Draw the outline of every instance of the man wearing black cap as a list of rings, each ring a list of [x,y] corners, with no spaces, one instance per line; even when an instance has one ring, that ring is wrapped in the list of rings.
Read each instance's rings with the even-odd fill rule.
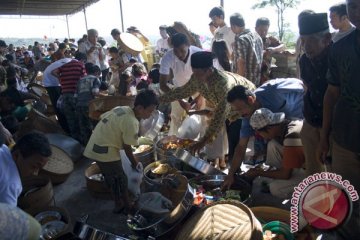
[[[328,58],[331,42],[331,35],[329,32],[329,27],[326,13],[313,13],[307,15],[301,16],[298,23],[299,27],[300,38],[305,54],[302,55],[300,59],[300,76],[307,88],[306,94],[304,96],[304,115],[305,119],[301,133],[301,137],[304,147],[306,170],[307,176],[322,171],[323,167],[316,152],[320,139],[320,132],[322,125],[323,100],[327,85],[326,75],[328,70]]]
[[[359,148],[360,135],[360,70],[360,0],[347,0],[347,9],[350,22],[357,28],[347,36],[335,43],[331,49],[329,56],[329,63],[328,86],[324,98],[323,122],[321,134],[321,151],[324,159],[329,149],[329,140],[332,144],[331,152],[332,154],[332,170],[350,182],[358,193],[360,193],[360,146]],[[349,221],[339,228],[337,239],[359,239],[360,233],[360,201],[357,199],[353,204],[352,212]]]
[[[194,145],[191,148],[194,152],[199,150],[207,144],[212,142],[216,137],[217,133],[221,130],[224,125],[226,118],[237,119],[235,114],[230,114],[230,105],[228,104],[226,99],[227,93],[233,87],[237,85],[241,85],[254,91],[255,85],[239,75],[228,72],[218,70],[213,67],[213,60],[212,53],[203,51],[199,52],[195,53],[191,56],[191,65],[193,73],[190,80],[184,85],[175,89],[160,97],[160,102],[170,102],[188,97],[198,92],[212,105],[214,110],[212,115],[213,117],[203,137]]]

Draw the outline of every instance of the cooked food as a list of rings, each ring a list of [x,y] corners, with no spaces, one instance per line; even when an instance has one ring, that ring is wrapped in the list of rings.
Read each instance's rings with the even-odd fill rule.
[[[263,238],[263,240],[285,240],[287,239],[283,236],[285,235],[279,234],[273,234],[270,230],[266,230],[264,233]]]
[[[133,153],[136,154],[142,153],[146,151],[150,150],[151,146],[152,145],[141,145],[137,147],[133,147]]]
[[[163,150],[174,150],[180,148],[188,148],[190,146],[194,143],[194,140],[188,139],[178,139],[176,140],[170,141],[166,143],[163,144],[162,147]]]
[[[155,174],[162,175],[169,173],[172,169],[172,167],[168,164],[164,163],[166,164],[161,164],[156,167],[155,168],[150,171]]]
[[[36,215],[35,218],[41,225],[43,225],[49,222],[59,220],[61,219],[61,214],[59,212],[53,211],[44,211],[46,212],[42,212]]]

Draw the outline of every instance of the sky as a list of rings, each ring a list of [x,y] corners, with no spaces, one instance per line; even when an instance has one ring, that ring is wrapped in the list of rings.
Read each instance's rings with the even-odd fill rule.
[[[170,25],[175,21],[180,21],[186,24],[189,29],[198,34],[211,36],[207,26],[211,19],[208,16],[210,10],[214,7],[220,5],[220,0],[122,0],[124,23],[125,29],[130,26],[135,26],[142,31],[143,34],[153,36],[159,35],[158,27],[163,24]],[[68,35],[67,26],[65,17],[61,16],[54,18],[31,16],[0,16],[0,38],[8,37],[23,38],[42,38],[45,36],[52,39],[57,38],[62,39],[69,37],[77,39],[86,33],[85,19],[83,11],[68,17],[70,37]],[[87,24],[89,29],[94,28],[98,30],[100,36],[109,38],[111,29],[116,28],[121,29],[120,5],[118,0],[101,0],[86,9]],[[277,15],[275,9],[270,7],[263,9],[252,10],[252,6],[259,1],[255,0],[224,0],[225,20],[229,25],[229,16],[236,12],[241,13],[244,17],[247,28],[254,29],[256,18],[266,16],[271,20],[270,32],[277,32]],[[300,0],[300,4],[294,9],[289,9],[285,15],[286,22],[289,22],[291,30],[297,33],[297,17],[298,13],[305,9],[311,9],[317,12],[327,12],[330,6],[339,2],[339,0]]]

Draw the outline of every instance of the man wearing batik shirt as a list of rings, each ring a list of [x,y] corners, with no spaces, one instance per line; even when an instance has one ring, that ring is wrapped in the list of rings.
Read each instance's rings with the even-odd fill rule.
[[[360,0],[347,0],[347,8],[349,19],[356,29],[347,36],[334,44],[330,50],[329,63],[328,86],[324,98],[323,122],[321,134],[321,151],[324,159],[328,152],[330,139],[332,144],[331,150],[332,156],[332,171],[340,175],[351,183],[358,194],[360,191],[360,145],[359,146],[360,135],[360,67]],[[360,220],[360,201],[353,202],[353,207],[350,219],[344,225],[337,229],[337,234],[336,239],[358,239],[360,235],[360,230],[359,226]]]
[[[203,137],[199,141],[191,147],[192,151],[196,152],[207,144],[211,142],[215,139],[217,134],[222,128],[227,118],[236,119],[237,115],[236,113],[230,111],[230,105],[228,104],[226,99],[227,93],[230,89],[237,85],[241,85],[249,88],[253,90],[255,89],[255,85],[243,77],[232,73],[216,70],[213,66],[212,53],[201,51],[191,55],[191,65],[193,72],[190,80],[184,85],[172,90],[160,97],[160,102],[170,102],[189,97],[198,92],[214,107],[213,117]]]
[[[256,86],[260,86],[261,68],[263,57],[263,45],[261,37],[255,32],[254,33],[247,29],[245,29],[245,22],[241,14],[235,12],[230,18],[230,22],[232,31],[236,34],[234,45],[233,58],[233,72],[243,76],[253,82]]]
[[[272,58],[272,54],[280,52],[284,50],[285,46],[284,44],[280,42],[277,38],[268,35],[268,31],[269,29],[270,23],[269,19],[265,17],[262,17],[257,19],[256,23],[255,30],[259,35],[262,39],[263,43],[263,59],[261,71],[261,84],[268,80],[269,80],[270,70]]]

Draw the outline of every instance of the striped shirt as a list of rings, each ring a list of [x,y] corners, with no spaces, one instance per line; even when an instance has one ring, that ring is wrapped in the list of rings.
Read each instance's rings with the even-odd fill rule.
[[[236,73],[239,71],[237,63],[242,58],[245,62],[245,75],[244,77],[252,82],[258,87],[260,83],[261,71],[261,67],[263,59],[263,43],[261,38],[255,31],[254,33],[248,30],[246,30],[240,34],[236,35],[234,44],[233,59],[233,72]]]
[[[64,64],[64,65],[57,69],[61,86],[63,95],[65,93],[71,93],[71,94],[75,93],[79,79],[83,77],[86,73],[85,68],[83,63],[74,59],[68,63]]]

